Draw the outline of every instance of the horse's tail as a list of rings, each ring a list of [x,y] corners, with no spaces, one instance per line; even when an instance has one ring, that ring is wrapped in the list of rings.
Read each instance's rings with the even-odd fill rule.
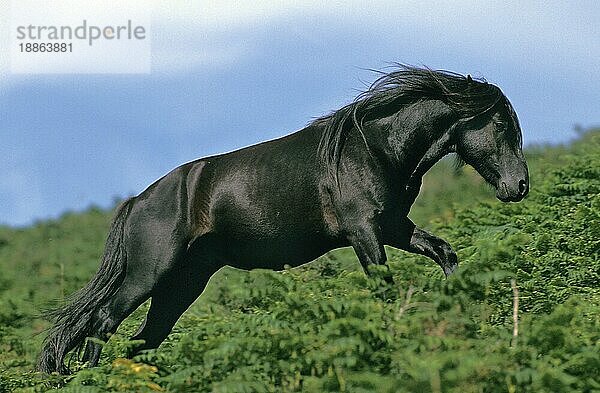
[[[54,326],[50,328],[38,360],[37,370],[49,373],[56,371],[62,374],[70,373],[68,367],[64,365],[64,359],[67,353],[76,347],[81,349],[86,338],[93,335],[98,323],[97,311],[114,295],[121,284],[126,270],[126,252],[123,238],[125,223],[131,207],[133,199],[129,199],[121,204],[118,208],[108,236],[102,261],[96,274],[86,286],[71,296],[65,306],[47,312],[46,316],[54,321]]]

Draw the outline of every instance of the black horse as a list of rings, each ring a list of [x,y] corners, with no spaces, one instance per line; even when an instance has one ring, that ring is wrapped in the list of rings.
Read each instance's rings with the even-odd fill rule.
[[[119,207],[108,237],[104,256],[97,273],[85,287],[74,295],[70,304],[52,313],[56,323],[50,331],[37,364],[41,371],[67,373],[64,358],[74,347],[83,348],[87,336],[105,340],[128,315],[147,299],[152,298],[148,315],[133,338],[145,341],[137,350],[159,347],[181,315],[201,293],[212,274],[225,265],[246,269],[259,268],[282,269],[284,264],[301,265],[337,247],[352,246],[367,275],[369,265],[386,263],[384,244],[434,259],[448,276],[457,266],[456,254],[447,242],[415,226],[406,216],[420,189],[422,176],[442,157],[453,152],[476,169],[487,182],[496,188],[496,197],[502,201],[520,201],[528,192],[528,169],[522,151],[521,131],[514,109],[499,88],[484,81],[448,72],[399,65],[393,72],[385,73],[352,103],[290,135],[229,153],[200,159],[180,166]],[[86,343],[82,359],[93,366],[99,361],[101,345],[91,340]]]

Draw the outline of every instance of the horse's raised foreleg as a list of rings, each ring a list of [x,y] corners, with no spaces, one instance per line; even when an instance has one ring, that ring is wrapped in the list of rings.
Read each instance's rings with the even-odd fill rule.
[[[458,263],[456,254],[448,242],[417,227],[408,218],[404,218],[402,223],[399,227],[402,229],[390,234],[386,243],[393,247],[426,256],[434,260],[443,270],[446,276],[450,275],[457,267]]]
[[[456,254],[448,242],[417,227],[416,226],[411,237],[408,251],[427,256],[437,262],[443,270],[446,276],[450,275],[458,266],[458,262]]]

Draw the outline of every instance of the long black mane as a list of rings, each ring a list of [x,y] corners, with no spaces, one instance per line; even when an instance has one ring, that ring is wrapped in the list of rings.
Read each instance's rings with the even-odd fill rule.
[[[487,83],[484,78],[476,79],[453,72],[416,67],[399,64],[396,70],[388,73],[376,71],[382,75],[366,90],[362,93],[350,104],[326,116],[317,119],[313,124],[324,127],[319,146],[319,153],[330,173],[337,179],[337,170],[343,145],[350,131],[355,128],[366,141],[362,129],[364,122],[385,117],[397,112],[403,106],[423,100],[439,100],[445,103],[463,119],[470,119],[486,114],[499,103],[507,101],[498,86]]]

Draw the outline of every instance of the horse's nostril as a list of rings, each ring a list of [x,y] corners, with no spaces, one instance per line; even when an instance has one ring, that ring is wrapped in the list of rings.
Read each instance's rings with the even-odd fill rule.
[[[520,195],[525,195],[527,191],[527,182],[524,180],[520,180],[519,183],[519,191]]]

